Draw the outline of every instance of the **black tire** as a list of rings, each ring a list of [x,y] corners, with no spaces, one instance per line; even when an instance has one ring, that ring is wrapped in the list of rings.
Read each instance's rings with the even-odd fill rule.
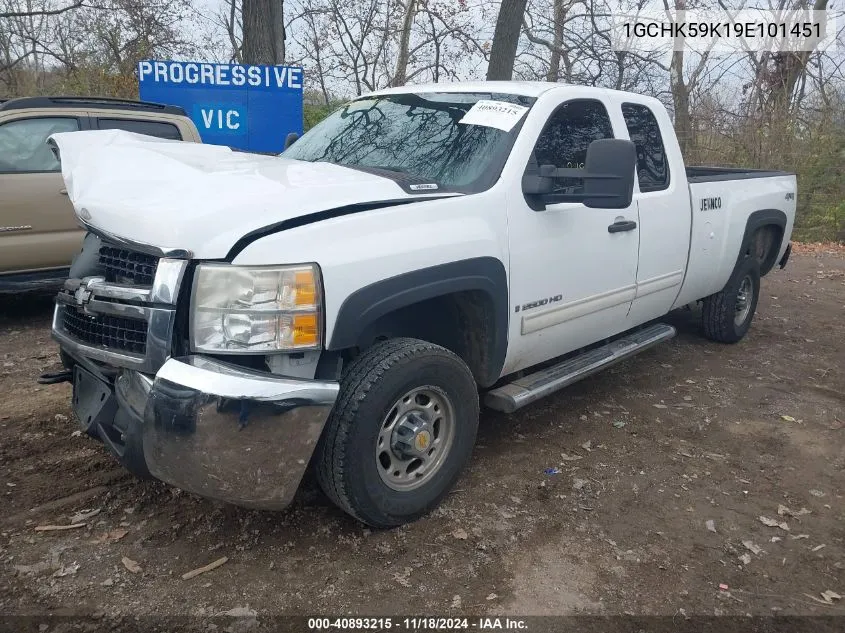
[[[470,457],[477,431],[479,411],[478,392],[471,372],[459,357],[442,347],[416,339],[400,338],[377,343],[354,360],[344,372],[338,398],[322,435],[315,454],[316,477],[322,489],[335,504],[360,521],[377,528],[393,527],[415,520],[437,506],[453,486]],[[448,398],[454,417],[451,443],[438,468],[416,489],[398,491],[387,485],[378,470],[376,448],[383,422],[399,399],[414,388],[431,386]]]
[[[724,343],[735,343],[741,340],[748,332],[755,313],[760,291],[760,264],[757,258],[752,255],[742,260],[737,266],[728,282],[723,290],[704,299],[702,317],[704,335],[711,340]],[[750,283],[750,298],[748,291],[744,293],[748,302],[748,309],[741,321],[737,322],[740,290],[744,283]]]

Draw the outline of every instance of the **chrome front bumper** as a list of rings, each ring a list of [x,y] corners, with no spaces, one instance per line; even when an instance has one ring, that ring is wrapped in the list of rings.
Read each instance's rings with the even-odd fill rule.
[[[143,454],[151,474],[164,482],[199,495],[247,507],[266,509],[281,509],[288,505],[294,496],[338,393],[337,382],[284,378],[218,362],[201,355],[167,359],[153,380],[133,370],[123,370],[116,382],[118,401],[142,421]]]

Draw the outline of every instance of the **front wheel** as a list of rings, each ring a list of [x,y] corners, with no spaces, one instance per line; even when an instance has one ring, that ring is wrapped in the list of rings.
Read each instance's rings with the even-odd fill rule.
[[[471,372],[460,358],[442,347],[415,339],[401,338],[378,343],[354,360],[344,373],[338,398],[320,441],[315,462],[317,479],[325,493],[341,508],[364,523],[380,528],[393,527],[414,520],[434,508],[453,486],[470,457],[477,429],[479,410],[477,389]]]
[[[711,340],[726,343],[736,343],[744,337],[749,329],[756,310],[760,288],[760,265],[757,257],[751,256],[740,262],[723,290],[704,299],[702,316],[704,335]]]

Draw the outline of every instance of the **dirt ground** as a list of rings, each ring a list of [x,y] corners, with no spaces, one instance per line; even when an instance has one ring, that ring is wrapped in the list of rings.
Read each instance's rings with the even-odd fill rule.
[[[822,592],[845,592],[845,252],[817,247],[795,255],[785,271],[773,271],[764,281],[757,316],[748,338],[734,347],[711,343],[700,337],[694,311],[671,316],[680,334],[672,341],[511,416],[483,410],[477,448],[467,473],[440,509],[417,523],[390,531],[370,531],[339,512],[308,481],[291,510],[265,514],[219,505],[157,483],[138,482],[124,473],[97,442],[79,434],[71,417],[69,385],[38,386],[35,378],[59,362],[49,335],[51,297],[0,298],[0,614],[215,615],[223,613],[294,614],[622,614],[699,615],[845,614],[845,602]],[[223,566],[185,581],[181,574],[226,556]],[[64,531],[36,531],[36,526],[76,522],[85,526]]]

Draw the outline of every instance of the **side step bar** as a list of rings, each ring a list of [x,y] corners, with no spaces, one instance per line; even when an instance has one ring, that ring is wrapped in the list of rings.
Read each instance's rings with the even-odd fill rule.
[[[676,333],[675,328],[666,324],[655,324],[616,339],[600,347],[592,349],[562,362],[518,379],[488,392],[485,397],[485,405],[493,409],[510,413],[565,387],[649,348],[674,337]]]

